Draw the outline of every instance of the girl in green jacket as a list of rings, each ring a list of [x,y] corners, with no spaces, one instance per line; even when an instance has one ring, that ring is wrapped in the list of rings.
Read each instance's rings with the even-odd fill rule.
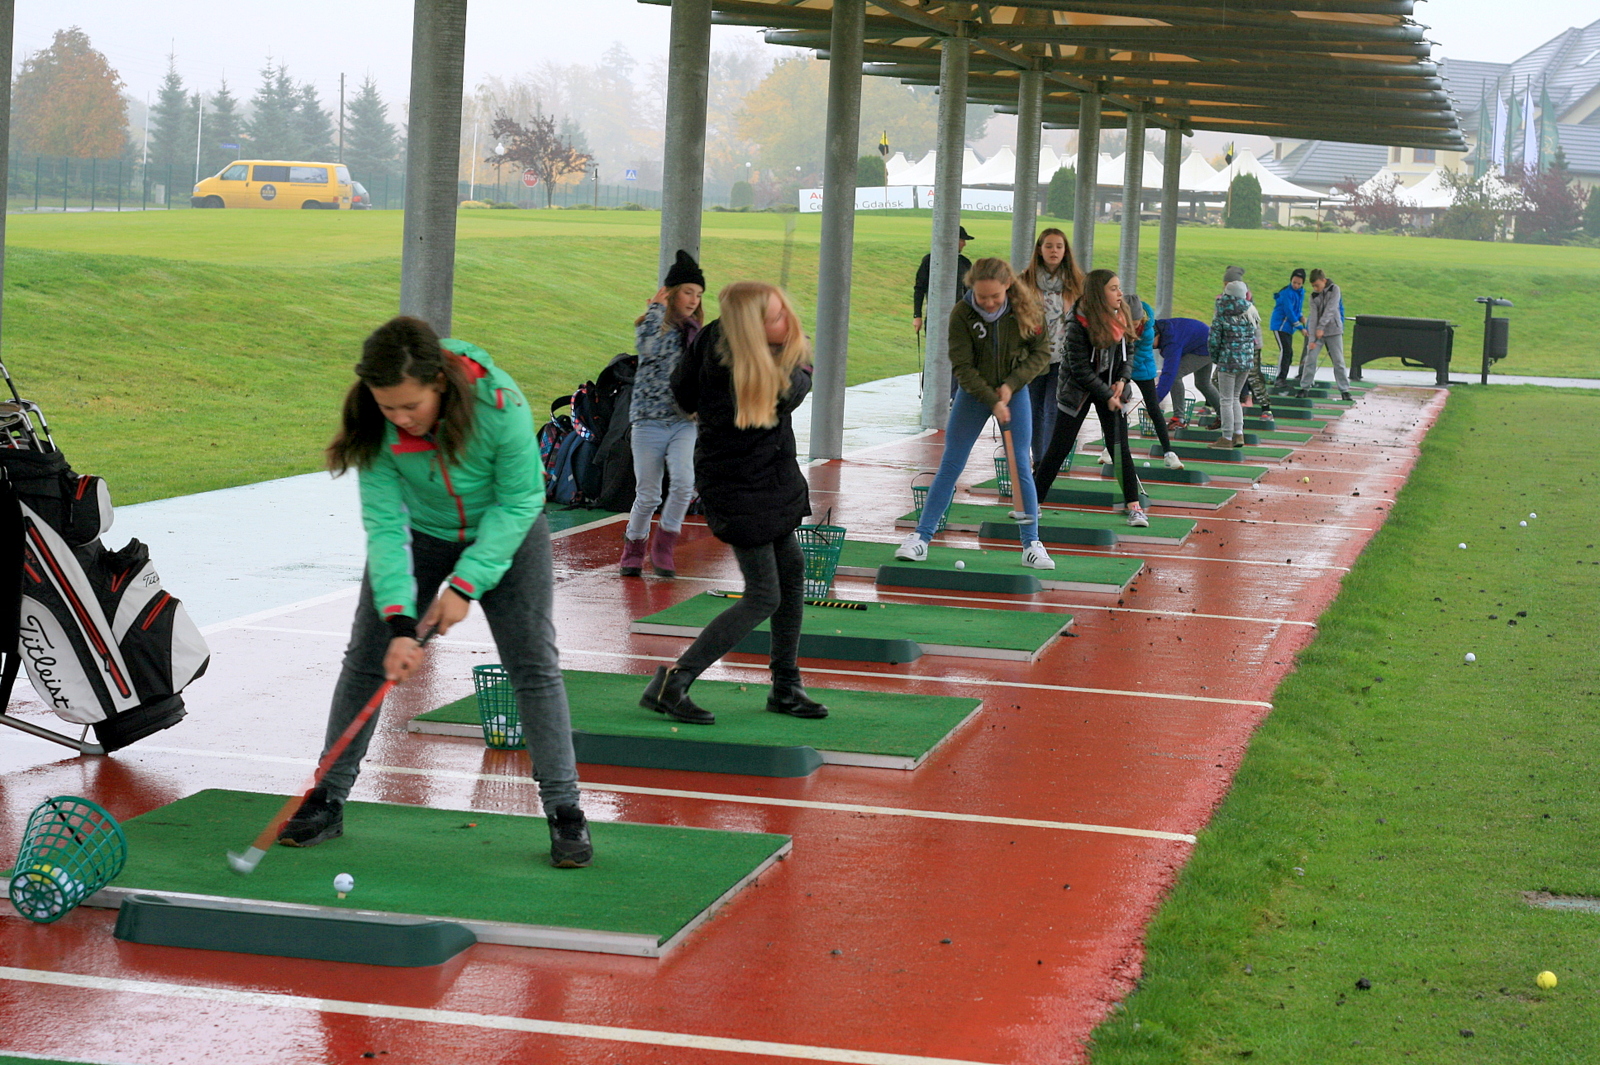
[[[568,709],[553,629],[551,553],[540,458],[529,406],[515,382],[479,348],[457,340],[440,340],[426,322],[399,316],[369,335],[344,405],[341,429],[326,451],[334,475],[356,469],[369,554],[352,632],[330,710],[324,752],[333,744],[385,680],[405,681],[423,662],[418,632],[445,634],[480,602],[513,687],[550,831],[552,865],[571,868],[589,864],[593,853],[579,797]],[[280,844],[308,847],[343,834],[342,810],[376,725],[375,714],[280,832]]]

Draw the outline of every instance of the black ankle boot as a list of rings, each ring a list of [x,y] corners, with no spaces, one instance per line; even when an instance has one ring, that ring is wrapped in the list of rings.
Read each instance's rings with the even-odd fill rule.
[[[828,716],[828,710],[826,706],[811,699],[799,682],[773,684],[766,706],[767,711],[807,719],[820,719]]]
[[[685,723],[710,725],[715,722],[715,715],[699,707],[689,698],[688,689],[697,675],[675,667],[660,666],[640,698],[640,705]]]

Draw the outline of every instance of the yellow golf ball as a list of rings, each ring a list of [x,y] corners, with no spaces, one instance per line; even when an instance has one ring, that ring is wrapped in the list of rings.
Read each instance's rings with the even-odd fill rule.
[[[1548,971],[1542,971],[1537,976],[1535,981],[1538,987],[1545,990],[1549,990],[1555,988],[1558,982],[1556,975],[1552,972]]]

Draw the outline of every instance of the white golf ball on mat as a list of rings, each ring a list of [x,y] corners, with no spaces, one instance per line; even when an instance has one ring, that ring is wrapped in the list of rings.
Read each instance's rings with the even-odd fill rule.
[[[954,564],[954,568],[958,570],[964,570],[966,565],[965,560],[957,560]]]
[[[342,897],[353,890],[354,886],[354,880],[352,875],[347,873],[342,873],[335,876],[333,883],[335,891]]]

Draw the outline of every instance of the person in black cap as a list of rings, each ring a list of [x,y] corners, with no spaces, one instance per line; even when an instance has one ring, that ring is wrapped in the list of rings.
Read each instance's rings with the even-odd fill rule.
[[[924,324],[924,305],[929,291],[931,262],[931,252],[921,260],[916,276],[913,295],[914,315],[914,331],[920,335]],[[959,302],[967,293],[966,277],[972,266],[971,261],[963,254],[959,254],[972,238],[962,225],[959,230],[957,281],[955,296],[955,302]]]
[[[690,253],[680,249],[661,286],[635,324],[638,361],[629,412],[636,495],[626,527],[619,569],[622,576],[640,576],[647,554],[657,576],[675,577],[675,546],[694,492],[694,454],[698,427],[676,404],[671,389],[671,377],[703,324],[702,300],[706,278]],[[653,514],[662,503],[663,471],[671,480],[654,539],[650,537]]]

